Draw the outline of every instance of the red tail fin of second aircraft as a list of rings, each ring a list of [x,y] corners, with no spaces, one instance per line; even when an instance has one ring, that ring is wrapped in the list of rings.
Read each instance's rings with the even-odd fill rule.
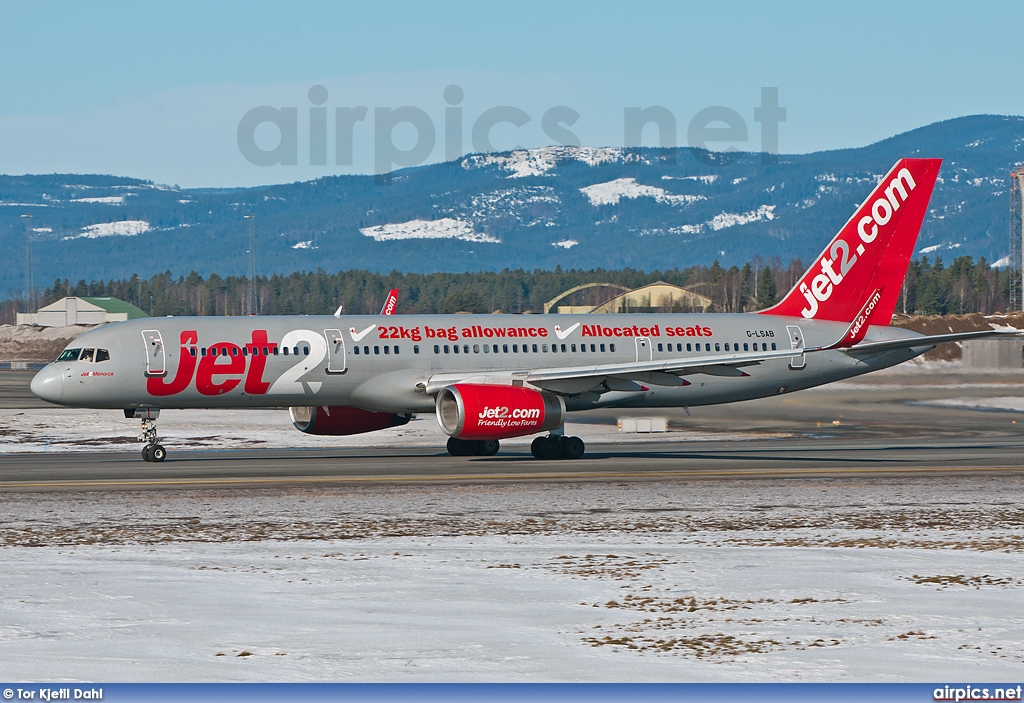
[[[876,324],[888,324],[896,307],[901,287],[909,265],[941,163],[941,159],[901,159],[889,172],[782,301],[759,313],[854,323],[871,299],[871,321]]]
[[[382,315],[391,315],[395,313],[397,306],[399,291],[398,289],[392,289],[389,293],[380,313]]]

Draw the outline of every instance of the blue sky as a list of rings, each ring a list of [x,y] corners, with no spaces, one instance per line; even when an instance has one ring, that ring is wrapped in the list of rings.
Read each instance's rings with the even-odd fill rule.
[[[109,173],[189,186],[237,186],[295,181],[340,173],[369,173],[375,169],[374,108],[414,106],[426,113],[437,131],[429,161],[444,159],[444,89],[453,84],[462,87],[463,152],[471,150],[471,128],[488,108],[512,105],[530,118],[524,125],[499,124],[490,131],[491,143],[500,149],[553,143],[541,126],[543,113],[555,106],[570,106],[580,117],[570,129],[584,145],[623,146],[625,107],[663,106],[675,117],[679,145],[685,145],[688,125],[702,108],[724,105],[742,116],[749,140],[719,146],[759,149],[759,132],[753,116],[763,87],[775,87],[788,118],[779,126],[779,149],[788,153],[857,146],[943,119],[978,113],[1024,114],[1019,50],[1024,19],[1024,2],[945,4],[913,1],[852,3],[656,2],[516,2],[341,2],[5,3],[2,9],[5,29],[0,51],[0,173]],[[297,164],[258,166],[246,159],[238,145],[239,121],[257,106],[297,109]],[[310,165],[308,89],[317,84],[327,89],[327,165]],[[334,108],[368,106],[368,118],[353,128],[353,164],[335,163]],[[390,136],[396,148],[411,148],[420,136],[409,124],[399,124]],[[277,128],[263,123],[252,133],[256,144],[268,151],[278,143]],[[656,129],[647,128],[644,142],[656,143]]]

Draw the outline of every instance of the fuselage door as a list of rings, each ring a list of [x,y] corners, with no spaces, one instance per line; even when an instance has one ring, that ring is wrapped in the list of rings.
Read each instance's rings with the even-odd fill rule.
[[[344,339],[340,330],[336,329],[328,329],[324,331],[324,335],[327,341],[328,353],[328,361],[326,370],[328,374],[343,374],[347,372],[346,361],[346,353]]]
[[[804,338],[800,327],[793,325],[788,325],[787,330],[790,339],[791,349],[800,351],[798,356],[791,357],[789,368],[795,370],[804,369],[806,362],[803,351],[805,347]]]
[[[145,375],[148,377],[159,377],[166,376],[166,352],[160,331],[156,330],[145,330],[141,333],[144,339],[146,359],[146,368]]]
[[[646,337],[635,337],[636,353],[636,361],[649,361],[653,359],[653,353],[650,338]]]

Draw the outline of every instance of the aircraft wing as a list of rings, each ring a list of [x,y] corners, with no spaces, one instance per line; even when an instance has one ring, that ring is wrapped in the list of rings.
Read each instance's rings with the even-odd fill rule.
[[[448,384],[460,382],[500,382],[521,381],[556,393],[572,395],[613,391],[641,391],[645,385],[679,386],[689,384],[679,376],[683,374],[705,374],[719,376],[745,376],[741,368],[772,359],[789,358],[800,355],[807,351],[817,351],[816,347],[812,349],[799,348],[770,351],[707,354],[659,360],[521,370],[475,374],[440,374],[432,376],[424,389],[432,395]]]
[[[1021,337],[1021,332],[1015,331],[993,330],[976,331],[922,336],[858,344],[843,350],[851,354],[871,354],[899,349],[936,346],[937,344],[971,339],[995,337]]]

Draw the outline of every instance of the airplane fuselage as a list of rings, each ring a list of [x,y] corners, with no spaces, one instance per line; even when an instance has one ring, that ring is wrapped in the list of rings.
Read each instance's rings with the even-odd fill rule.
[[[38,380],[41,396],[63,406],[101,408],[163,408],[323,406],[343,405],[388,412],[433,412],[435,401],[428,391],[432,380],[451,375],[485,384],[490,374],[505,376],[541,369],[692,358],[750,351],[789,350],[798,334],[808,350],[833,344],[848,327],[843,323],[754,314],[509,315],[459,315],[377,316],[177,317],[143,319],[108,325],[83,334]],[[695,406],[764,397],[804,389],[901,363],[931,347],[927,345],[866,356],[851,355],[842,350],[824,350],[771,359],[739,369],[712,366],[684,376],[684,386],[647,385],[641,390],[605,392],[598,398],[565,396],[566,410],[617,407],[641,408]],[[871,327],[865,341],[915,336],[912,332],[886,327]]]

